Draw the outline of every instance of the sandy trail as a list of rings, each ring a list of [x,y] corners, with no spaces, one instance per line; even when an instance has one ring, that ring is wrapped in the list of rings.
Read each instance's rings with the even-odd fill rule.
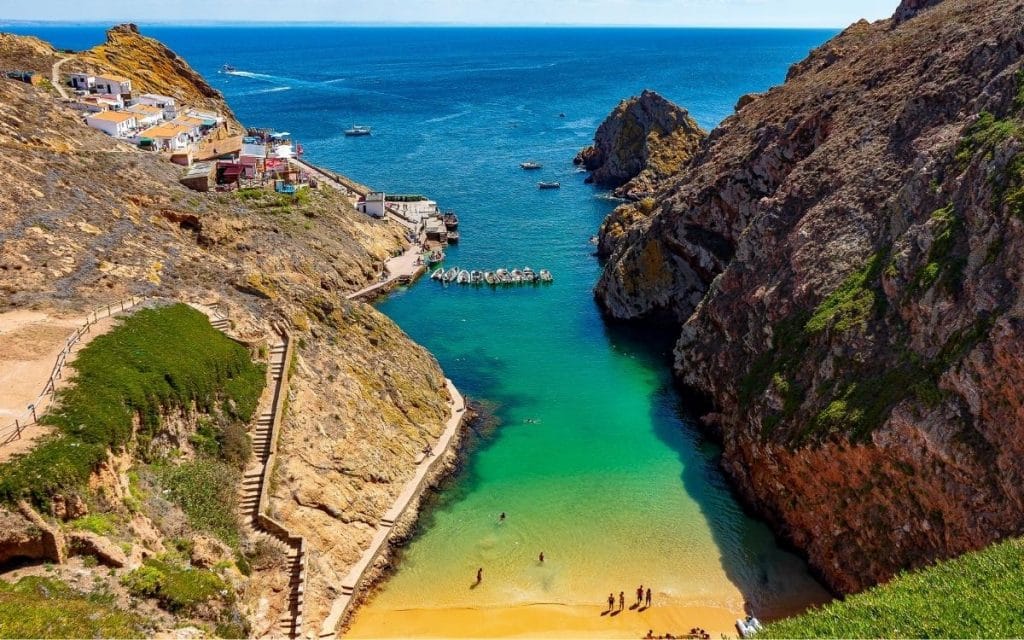
[[[40,396],[47,383],[57,357],[71,335],[86,322],[85,317],[68,317],[30,310],[17,310],[0,315],[0,422],[1,436],[7,436],[6,426],[13,424],[17,417],[23,424],[28,405],[35,402],[37,415],[42,415],[52,400],[52,395]],[[22,437],[0,447],[0,462],[5,462],[14,455],[30,450],[38,439],[53,429],[41,425],[32,425],[22,430]],[[76,354],[95,337],[109,330],[117,320],[113,318],[104,318],[94,325],[73,348],[67,359],[68,363],[72,362]],[[69,370],[65,367],[62,379],[57,382],[57,390],[68,384]]]

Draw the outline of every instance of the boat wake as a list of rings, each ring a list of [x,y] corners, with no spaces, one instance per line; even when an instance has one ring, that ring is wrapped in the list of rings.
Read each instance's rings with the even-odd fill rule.
[[[429,119],[424,121],[424,124],[430,124],[443,122],[466,116],[472,113],[472,109],[467,109],[467,110],[455,113],[437,117]]]

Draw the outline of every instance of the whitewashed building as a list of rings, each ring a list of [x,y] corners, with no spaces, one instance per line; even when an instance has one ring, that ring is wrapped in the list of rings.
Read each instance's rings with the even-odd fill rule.
[[[172,122],[167,122],[145,130],[139,136],[140,142],[148,139],[152,149],[159,151],[180,151],[188,149],[191,142],[187,128]]]
[[[85,91],[91,91],[95,86],[95,74],[76,72],[70,74],[70,80],[71,86],[78,90]]]
[[[130,137],[138,127],[138,123],[136,118],[136,114],[125,111],[105,111],[86,116],[86,122],[89,126],[100,130],[114,137],[121,138]]]
[[[148,105],[158,107],[164,110],[164,118],[168,120],[173,120],[177,115],[177,107],[175,98],[157,94],[147,93],[139,96],[134,99],[134,103]]]
[[[162,121],[164,113],[161,108],[154,106],[142,104],[135,104],[127,108],[128,111],[136,114],[140,126],[148,127],[156,124]]]
[[[132,90],[131,80],[125,77],[116,75],[96,75],[94,82],[94,87],[97,92],[102,93],[120,95],[130,95]]]
[[[385,210],[386,196],[384,192],[371,192],[364,197],[366,198],[361,198],[357,204],[357,210],[374,218],[385,218]]]

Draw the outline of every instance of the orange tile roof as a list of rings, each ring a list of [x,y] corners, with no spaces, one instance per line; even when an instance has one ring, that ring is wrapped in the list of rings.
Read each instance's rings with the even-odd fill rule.
[[[138,113],[143,113],[149,115],[153,115],[160,114],[164,111],[161,108],[149,105],[141,104],[136,104],[128,107],[129,110]]]
[[[202,126],[204,123],[203,119],[186,116],[180,116],[175,118],[172,122],[186,126],[193,127],[198,126]]]
[[[130,119],[135,119],[138,114],[122,111],[105,111],[89,116],[89,119],[93,119],[119,123],[124,122]]]
[[[188,128],[172,123],[165,123],[153,127],[142,132],[141,136],[145,137],[162,138],[172,138],[188,132]]]

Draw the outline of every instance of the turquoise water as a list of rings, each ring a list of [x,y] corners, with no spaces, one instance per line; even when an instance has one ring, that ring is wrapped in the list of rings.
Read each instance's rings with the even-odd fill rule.
[[[422,192],[460,214],[462,245],[449,250],[449,264],[474,269],[521,266],[551,269],[557,281],[551,286],[504,289],[444,287],[426,279],[387,298],[378,307],[432,352],[463,393],[492,407],[500,426],[486,438],[405,553],[397,574],[387,583],[369,609],[438,608],[539,602],[596,603],[607,594],[643,582],[674,602],[772,615],[826,597],[797,558],[779,549],[766,527],[742,514],[715,463],[716,450],[698,432],[668,377],[668,343],[639,329],[611,328],[603,322],[590,294],[600,269],[588,240],[614,204],[583,182],[570,160],[618,100],[650,86],[683,105],[709,130],[730,112],[738,96],[782,81],[787,67],[833,34],[825,31],[237,28],[144,28],[173,47],[222,90],[244,123],[290,130],[304,145],[308,158],[387,191]],[[60,46],[81,47],[99,40],[97,28],[30,29]],[[373,137],[345,139],[341,131],[355,122],[374,127]],[[485,589],[466,588],[480,565],[486,570]],[[517,163],[530,159],[545,163],[541,172],[521,172]],[[538,191],[538,179],[562,181],[560,191]],[[234,76],[215,73],[226,62],[242,70]],[[534,561],[540,550],[548,556],[543,567]]]

